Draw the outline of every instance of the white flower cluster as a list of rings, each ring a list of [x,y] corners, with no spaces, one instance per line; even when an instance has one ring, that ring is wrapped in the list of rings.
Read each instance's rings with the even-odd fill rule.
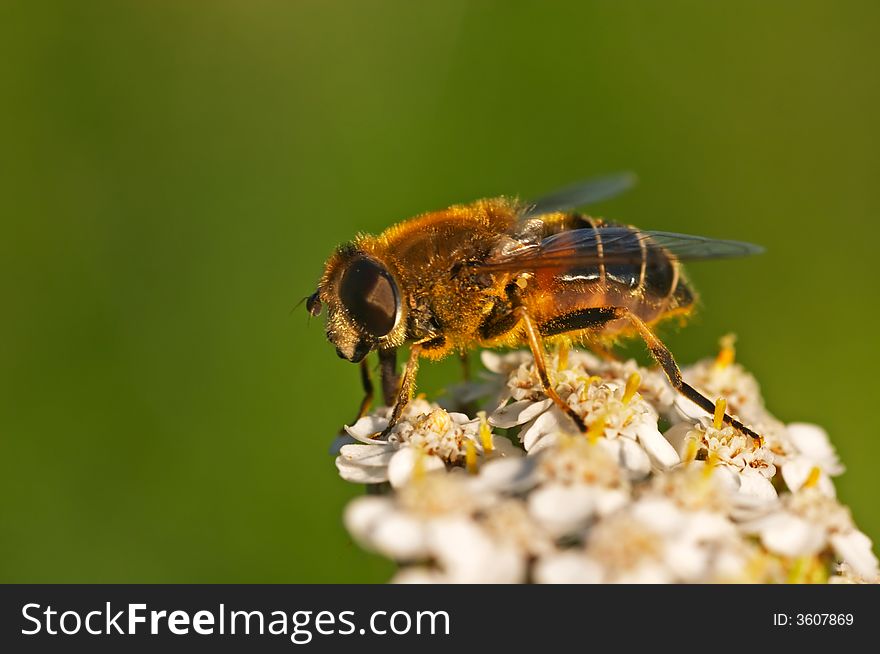
[[[733,360],[732,340],[723,340],[720,355],[683,370],[684,378],[710,398],[719,398],[715,418],[673,391],[662,372],[563,348],[546,358],[556,392],[588,426],[585,434],[545,395],[529,352],[481,353],[487,371],[479,382],[468,382],[452,394],[457,400],[483,398],[488,408],[473,419],[417,397],[385,438],[377,437],[389,425],[387,407],[361,419],[333,444],[337,467],[344,480],[372,485],[376,492],[353,500],[345,510],[344,525],[362,546],[399,562],[396,582],[537,583],[877,582],[880,574],[870,541],[854,524],[848,509],[837,501],[832,478],[844,471],[824,430],[811,424],[782,424],[765,409],[756,380]],[[761,444],[719,420],[726,409],[765,437]]]

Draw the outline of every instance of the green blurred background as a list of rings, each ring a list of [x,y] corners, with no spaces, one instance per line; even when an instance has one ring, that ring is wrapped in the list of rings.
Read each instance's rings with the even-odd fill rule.
[[[756,241],[769,250],[761,259],[694,265],[690,274],[705,300],[701,319],[667,340],[683,363],[714,353],[719,335],[738,332],[740,360],[757,373],[772,411],[785,420],[812,420],[826,426],[849,468],[838,489],[869,536],[880,539],[879,431],[869,410],[876,405],[877,236],[880,232],[880,4],[871,1],[707,2],[248,2],[0,2],[0,291],[0,580],[27,582],[329,582],[386,580],[392,567],[353,546],[339,523],[343,505],[360,490],[338,479],[327,444],[360,399],[356,367],[338,359],[319,325],[293,304],[313,290],[324,259],[337,243],[419,212],[503,192],[530,197],[590,174],[628,169],[641,175],[638,190],[597,208],[597,213],[647,227]],[[421,387],[435,392],[455,377],[457,368],[448,362],[422,368]]]

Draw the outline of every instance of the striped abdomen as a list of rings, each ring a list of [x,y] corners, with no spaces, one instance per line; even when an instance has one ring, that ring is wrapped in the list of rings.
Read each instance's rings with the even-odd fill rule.
[[[529,303],[541,321],[556,318],[569,312],[591,307],[625,307],[649,324],[669,315],[684,312],[694,304],[694,296],[682,274],[679,262],[669,253],[636,228],[602,221],[585,216],[569,215],[562,220],[548,224],[543,256],[546,262],[560,264],[539,267],[534,270],[534,292]],[[615,331],[626,326],[623,321],[606,325],[605,331]]]

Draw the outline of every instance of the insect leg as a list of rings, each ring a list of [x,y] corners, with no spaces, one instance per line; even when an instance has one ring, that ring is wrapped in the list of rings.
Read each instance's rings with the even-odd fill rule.
[[[625,318],[629,320],[641,335],[654,359],[659,363],[670,382],[677,391],[695,403],[712,416],[715,411],[715,404],[683,380],[680,370],[669,350],[641,319],[626,308],[614,308],[619,318]],[[752,437],[758,444],[763,444],[763,438],[758,434],[725,412],[722,420],[742,433]]]
[[[565,413],[573,420],[581,432],[587,432],[587,427],[582,418],[558,395],[549,378],[544,357],[544,345],[538,328],[525,306],[520,305],[513,312],[523,323],[541,383],[547,396]]]
[[[469,381],[471,377],[471,371],[470,360],[468,352],[464,350],[459,352],[459,357],[461,365],[462,371],[462,377],[465,382]]]
[[[391,406],[397,395],[400,382],[400,377],[397,371],[397,362],[396,349],[380,349],[378,353],[380,364],[380,372],[382,385],[383,399],[385,406]]]
[[[513,310],[509,307],[506,307],[496,315],[490,315],[480,326],[479,331],[481,339],[490,340],[506,333],[515,328],[519,321],[519,319]]]
[[[418,369],[421,345],[415,342],[411,347],[410,354],[402,377],[400,381],[388,426],[383,431],[381,435],[385,437],[399,420],[403,412],[410,400],[415,386],[415,379]]]
[[[366,414],[372,402],[374,395],[374,389],[368,367],[366,358],[360,362],[361,383],[365,394],[360,406],[355,422]]]
[[[634,326],[646,344],[652,356],[660,365],[673,387],[680,393],[695,403],[710,414],[714,414],[715,404],[683,380],[680,370],[670,351],[641,319],[625,307],[596,307],[573,312],[539,325],[540,332],[546,336],[586,329],[595,329],[608,322],[618,319],[626,319]],[[722,420],[753,439],[762,444],[764,438],[731,416],[725,413]]]

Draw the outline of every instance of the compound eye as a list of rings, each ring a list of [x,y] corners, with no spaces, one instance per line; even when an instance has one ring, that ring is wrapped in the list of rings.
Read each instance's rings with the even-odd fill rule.
[[[353,320],[359,323],[370,336],[382,337],[391,332],[396,322],[399,304],[399,295],[393,280],[386,269],[369,259],[362,257],[353,260],[344,273],[340,283],[340,299]]]

